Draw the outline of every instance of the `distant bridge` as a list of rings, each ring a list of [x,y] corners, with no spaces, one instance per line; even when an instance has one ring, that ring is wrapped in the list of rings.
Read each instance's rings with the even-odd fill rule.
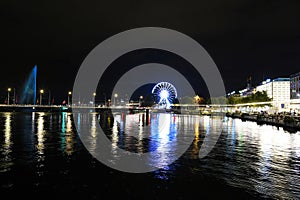
[[[4,104],[0,104],[0,112],[69,112],[73,109],[85,111],[88,110],[93,110],[97,111],[104,110],[129,110],[142,111],[147,109],[149,110],[152,108],[141,107],[121,106],[101,107],[97,106],[77,105],[72,106],[56,105],[28,105],[14,104],[10,105]]]
[[[140,111],[148,109],[149,110],[162,111],[166,111],[166,109],[164,108],[144,107],[140,107],[137,105],[116,106],[104,107],[97,106],[91,105],[74,105],[70,106],[60,105],[31,105],[13,104],[9,105],[5,104],[0,104],[0,111],[8,111],[15,112],[13,111],[28,112],[35,112],[33,111],[42,112],[58,112],[65,111],[67,112],[72,110],[72,108],[78,110],[82,109],[84,110],[89,109],[97,111],[104,110],[131,110]],[[210,110],[221,109],[237,107],[252,106],[259,105],[268,105],[272,103],[273,102],[256,102],[256,103],[234,104],[173,104],[172,103],[171,108],[176,109],[193,109],[197,108],[202,109],[208,109]]]

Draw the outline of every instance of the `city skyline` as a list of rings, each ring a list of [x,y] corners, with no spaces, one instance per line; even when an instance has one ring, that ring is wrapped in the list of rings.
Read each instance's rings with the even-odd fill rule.
[[[57,96],[57,93],[50,88],[40,87],[36,82],[36,90],[35,94],[36,96],[40,95],[40,97],[36,98],[36,104],[41,104],[41,92],[43,96],[42,104],[64,104],[68,101],[69,102],[72,97],[72,88],[66,91],[66,93],[61,96]],[[2,102],[0,104],[7,103],[7,92],[9,92],[10,99],[10,103],[15,103],[22,104],[22,98],[29,98],[21,95],[25,92],[24,88],[30,89],[26,85],[30,80],[32,71],[37,71],[37,66],[35,65],[25,80],[23,84],[17,86],[17,87],[13,86],[13,87],[9,86],[5,88],[3,88],[1,100]],[[231,91],[227,91],[226,96],[229,96],[233,94],[237,94],[247,92],[249,89],[249,93],[254,88],[276,79],[287,78],[289,79],[291,75],[299,74],[299,72],[284,76],[280,76],[273,78],[268,78],[264,79],[260,82],[254,85],[252,82],[252,76],[248,77],[246,82],[244,86],[235,89]],[[126,101],[132,99],[137,99],[142,95],[146,96],[151,95],[151,89],[149,86],[153,87],[157,83],[153,82],[139,87],[133,94],[129,95],[121,91],[121,95],[119,94],[119,100]],[[114,99],[114,94],[109,94],[112,96],[107,96],[101,89],[101,85],[98,85],[97,91],[91,94],[91,100],[94,96],[96,101],[100,103],[109,99]],[[193,97],[190,95],[182,95],[179,97]],[[204,97],[207,99],[210,97]]]
[[[120,32],[137,27],[153,26],[169,28],[179,31],[193,38],[206,49],[218,67],[224,81],[226,92],[245,88],[247,84],[247,78],[251,76],[253,85],[256,85],[268,78],[286,77],[299,71],[299,50],[300,42],[298,36],[300,32],[296,19],[300,17],[298,12],[299,4],[296,0],[287,2],[281,1],[258,1],[204,2],[199,3],[192,2],[188,4],[177,1],[173,1],[169,4],[165,2],[159,4],[142,2],[132,5],[122,2],[118,4],[97,2],[82,4],[71,2],[50,3],[33,1],[29,2],[17,2],[12,1],[2,3],[2,32],[3,36],[1,40],[2,60],[1,64],[6,73],[1,73],[0,78],[1,95],[5,96],[8,87],[15,88],[22,87],[33,66],[38,65],[38,89],[50,90],[61,101],[67,98],[67,94],[72,88],[78,70],[83,60],[94,47],[109,37]],[[197,89],[201,92],[205,89],[202,82]]]

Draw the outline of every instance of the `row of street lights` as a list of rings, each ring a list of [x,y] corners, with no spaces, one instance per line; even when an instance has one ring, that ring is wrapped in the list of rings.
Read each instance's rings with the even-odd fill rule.
[[[7,105],[11,104],[10,103],[10,93],[12,90],[13,89],[9,88],[7,90],[8,94],[7,92]],[[44,92],[44,91],[42,88],[40,91],[40,106],[42,102],[42,96]],[[13,97],[14,103],[16,103],[15,90],[14,88],[14,99]]]
[[[40,89],[39,94],[40,92],[39,99],[39,105],[42,105],[43,95],[45,91],[43,90],[45,89]],[[12,88],[8,88],[7,91],[8,92],[7,97],[7,105],[11,104],[10,103],[10,93],[12,90]],[[72,94],[72,93],[70,90],[68,93],[68,105],[70,105],[70,98]],[[116,92],[114,95],[114,105],[116,105],[116,99],[118,98],[118,94]],[[93,95],[94,99],[96,95],[96,92],[94,92]],[[15,89],[14,92],[14,101],[16,101],[15,98]],[[143,98],[143,96],[140,96],[140,100],[144,99]],[[110,98],[108,101],[110,102]],[[105,102],[106,104],[106,99]]]
[[[44,90],[42,88],[40,91],[40,105],[42,105],[42,95],[44,94]],[[68,93],[68,103],[67,101],[68,105],[70,105],[70,97],[72,94],[72,93],[70,90]]]
[[[42,105],[42,101],[44,92],[44,89],[42,89],[38,92],[40,92],[39,103],[39,105]],[[7,105],[11,104],[10,103],[10,93],[12,90],[12,88],[8,88],[7,91],[8,92],[7,95]],[[14,103],[16,103],[15,90],[14,88],[14,99],[13,97]],[[68,105],[70,101],[69,98],[70,94],[71,96],[71,92],[69,92],[68,95]]]
[[[113,105],[116,105],[116,99],[118,98],[118,94],[116,92],[114,95],[114,100]],[[68,93],[68,105],[70,105],[70,97],[72,94],[72,93],[70,90]],[[95,106],[95,102],[96,92],[93,93],[94,100],[94,104]],[[143,96],[140,96],[140,105],[142,101],[143,100]],[[109,98],[108,101],[109,105],[111,101]],[[106,95],[105,97],[105,105],[106,103]]]

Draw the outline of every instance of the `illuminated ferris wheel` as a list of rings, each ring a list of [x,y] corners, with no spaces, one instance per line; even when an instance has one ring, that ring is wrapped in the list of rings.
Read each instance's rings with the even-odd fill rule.
[[[169,108],[171,103],[175,102],[174,101],[177,97],[177,93],[176,89],[171,83],[167,82],[160,82],[154,86],[152,90],[152,94],[153,94],[155,99],[158,104],[167,108]]]

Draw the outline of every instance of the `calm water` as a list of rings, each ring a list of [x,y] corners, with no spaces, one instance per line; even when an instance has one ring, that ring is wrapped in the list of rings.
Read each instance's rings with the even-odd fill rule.
[[[38,199],[48,198],[99,199],[120,197],[124,199],[161,199],[166,198],[183,199],[216,198],[220,194],[224,198],[258,199],[262,198],[281,199],[300,199],[300,132],[294,133],[286,132],[279,128],[264,125],[260,126],[253,122],[243,122],[238,119],[225,118],[220,121],[223,125],[223,131],[213,150],[203,159],[198,159],[198,153],[202,143],[207,134],[215,134],[212,126],[218,119],[207,116],[164,114],[151,114],[148,121],[143,120],[145,116],[141,114],[116,114],[114,118],[103,115],[99,116],[91,113],[87,119],[79,115],[73,118],[79,123],[88,122],[93,126],[99,122],[106,132],[107,136],[112,142],[112,150],[117,146],[126,150],[139,153],[151,151],[151,148],[162,148],[164,155],[149,161],[158,166],[163,166],[166,161],[171,158],[179,142],[176,136],[181,127],[193,133],[193,142],[186,152],[177,160],[173,164],[153,172],[138,174],[121,172],[110,168],[102,164],[92,157],[82,143],[76,131],[71,113],[15,113],[5,112],[0,114],[0,182],[1,194],[13,197],[20,195],[25,198]],[[162,129],[167,130],[167,134],[160,134]],[[94,142],[95,137],[91,137],[90,142]]]

